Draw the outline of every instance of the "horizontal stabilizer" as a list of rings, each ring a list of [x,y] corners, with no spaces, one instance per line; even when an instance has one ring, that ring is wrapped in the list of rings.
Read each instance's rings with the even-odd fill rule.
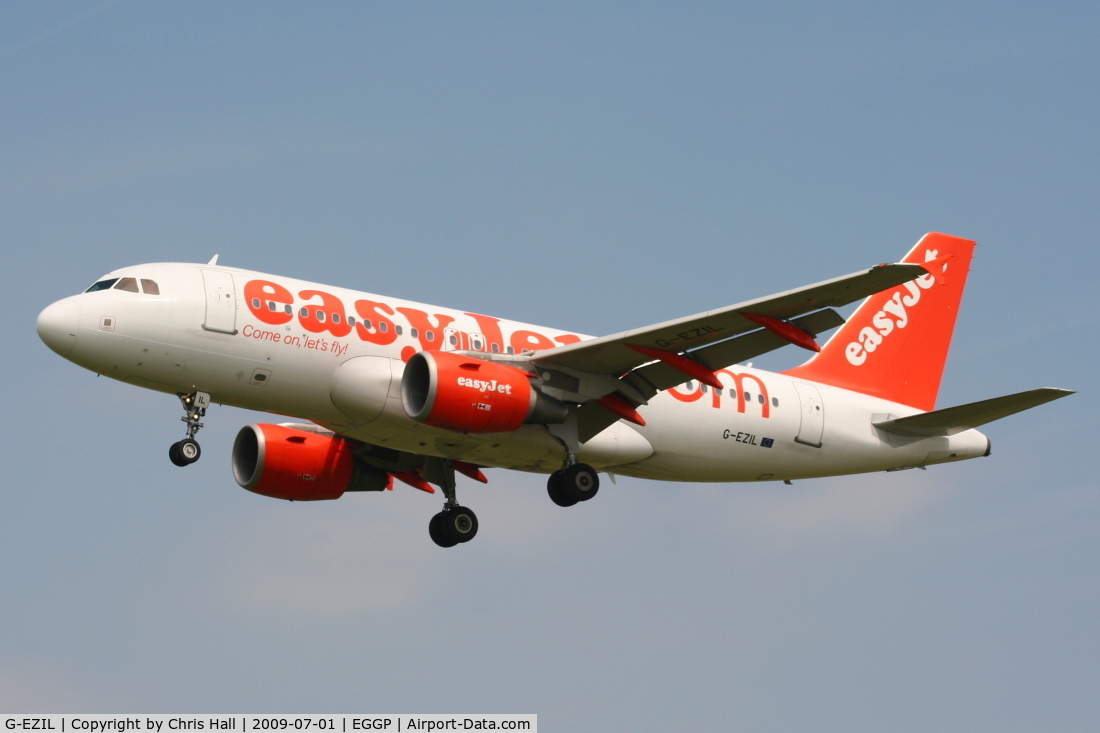
[[[1050,388],[1041,388],[1028,391],[900,418],[874,422],[874,426],[884,431],[900,435],[913,437],[950,436],[1072,394],[1070,390]]]

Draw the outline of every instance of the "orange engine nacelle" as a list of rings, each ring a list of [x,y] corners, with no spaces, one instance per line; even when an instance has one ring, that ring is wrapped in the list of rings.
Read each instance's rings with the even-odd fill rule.
[[[332,435],[315,433],[281,425],[259,424],[246,426],[238,433],[233,447],[231,464],[234,477],[240,486],[250,491],[270,497],[295,501],[329,500],[338,498],[348,491],[383,490],[389,478],[385,473],[355,459],[351,445],[344,440]]]
[[[430,426],[467,433],[498,433],[515,431],[526,422],[541,424],[563,422],[569,413],[565,404],[541,394],[531,386],[528,373],[511,366],[449,352],[427,351],[415,354],[406,365],[401,388],[403,406],[408,417]]]

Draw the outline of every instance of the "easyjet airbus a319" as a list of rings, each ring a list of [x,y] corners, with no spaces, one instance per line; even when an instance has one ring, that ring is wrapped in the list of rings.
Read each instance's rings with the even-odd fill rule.
[[[218,265],[161,263],[127,267],[105,276],[82,293],[51,304],[37,318],[37,334],[58,355],[99,374],[180,397],[187,435],[169,448],[171,462],[186,467],[201,455],[195,438],[209,404],[218,403],[294,417],[304,422],[248,425],[239,432],[232,449],[232,472],[239,485],[258,494],[291,501],[337,499],[347,492],[391,490],[395,479],[427,492],[443,491],[444,508],[429,521],[430,538],[445,548],[471,540],[479,529],[476,514],[456,501],[456,473],[485,482],[484,467],[547,473],[549,499],[563,508],[592,499],[600,488],[599,472],[670,481],[777,481],[912,468],[990,455],[990,442],[976,427],[1072,393],[1048,387],[938,410],[935,403],[975,242],[941,234],[927,234],[900,263],[879,265],[864,271],[700,314],[598,338]],[[808,361],[785,372],[771,373],[740,364],[789,343],[815,352]],[[833,309],[865,299],[847,322]],[[816,335],[840,327],[822,348]]]

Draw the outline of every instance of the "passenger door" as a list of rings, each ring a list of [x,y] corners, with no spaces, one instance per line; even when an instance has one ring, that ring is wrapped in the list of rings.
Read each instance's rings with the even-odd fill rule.
[[[235,326],[236,310],[235,288],[231,273],[226,271],[202,269],[206,298],[205,319],[202,327],[208,331],[230,334],[236,334],[237,330]]]

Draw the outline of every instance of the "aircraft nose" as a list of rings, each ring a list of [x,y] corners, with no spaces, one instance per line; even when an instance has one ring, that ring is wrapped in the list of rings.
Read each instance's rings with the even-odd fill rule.
[[[36,324],[36,330],[41,340],[52,350],[63,357],[67,357],[75,345],[77,331],[79,325],[80,305],[74,298],[70,297],[56,302],[47,307],[39,314]]]

